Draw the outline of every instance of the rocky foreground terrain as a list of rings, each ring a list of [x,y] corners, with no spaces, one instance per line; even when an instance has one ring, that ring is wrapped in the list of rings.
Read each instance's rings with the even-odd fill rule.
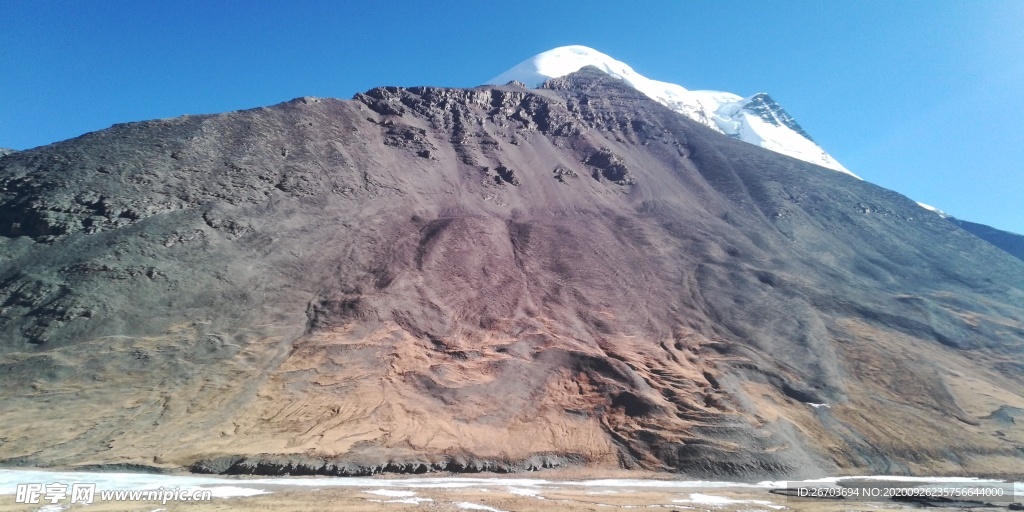
[[[382,472],[511,471],[563,466],[622,467],[731,478],[816,476],[824,473],[1019,474],[1024,445],[1024,263],[894,192],[712,132],[590,68],[534,89],[513,85],[468,89],[378,87],[349,101],[303,98],[263,109],[119,125],[68,141],[0,157],[0,463],[7,465],[189,468],[197,472],[344,475]]]

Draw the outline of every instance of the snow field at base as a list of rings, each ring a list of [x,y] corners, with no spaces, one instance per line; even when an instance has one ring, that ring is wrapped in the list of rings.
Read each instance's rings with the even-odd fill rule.
[[[860,179],[842,165],[815,143],[786,126],[778,126],[766,122],[758,116],[743,108],[753,98],[720,91],[691,91],[679,85],[650,79],[638,73],[626,64],[591,48],[576,45],[560,47],[538,54],[488,81],[489,84],[503,85],[514,80],[519,81],[532,88],[538,87],[549,79],[567,75],[589,65],[594,66],[611,76],[622,80],[642,93],[675,111],[712,129],[766,149],[844,173]]]
[[[790,484],[834,484],[843,481],[898,481],[918,483],[1005,483],[1001,480],[967,477],[917,477],[882,475],[831,477],[794,481],[763,481],[754,483],[698,480],[635,479],[549,480],[545,479],[519,478],[417,477],[413,478],[383,479],[368,477],[331,477],[325,476],[253,478],[242,479],[223,476],[201,476],[119,472],[0,469],[0,495],[15,494],[17,484],[59,482],[67,484],[78,483],[95,483],[101,490],[129,490],[183,487],[219,489],[250,493],[254,488],[270,486],[313,487],[365,487],[371,489],[367,493],[390,497],[408,497],[416,495],[413,489],[503,487],[518,489],[522,493],[537,493],[551,487],[692,489],[697,488],[780,488]]]
[[[831,477],[798,481],[765,481],[754,483],[692,480],[602,479],[568,481],[541,479],[509,478],[420,477],[395,479],[385,479],[366,477],[284,477],[243,479],[230,477],[94,472],[62,472],[38,470],[0,470],[0,495],[14,495],[18,484],[39,483],[95,483],[98,490],[172,489],[176,488],[210,490],[215,498],[244,497],[272,493],[275,486],[304,487],[314,490],[329,487],[365,488],[359,492],[388,499],[365,498],[370,502],[419,505],[435,500],[417,496],[417,489],[442,489],[501,490],[519,496],[545,500],[544,493],[569,488],[595,489],[585,494],[608,495],[646,489],[664,492],[679,491],[683,497],[672,499],[671,503],[683,508],[691,505],[717,507],[729,505],[745,505],[780,510],[786,507],[767,500],[742,500],[687,490],[738,489],[778,489],[800,485],[837,485],[844,481],[897,481],[923,484],[938,483],[948,485],[952,483],[977,484],[1004,483],[1000,480],[965,477],[931,477],[871,476]],[[506,512],[486,505],[461,501],[452,503],[460,509]],[[1015,495],[1024,497],[1024,483],[1014,483]]]

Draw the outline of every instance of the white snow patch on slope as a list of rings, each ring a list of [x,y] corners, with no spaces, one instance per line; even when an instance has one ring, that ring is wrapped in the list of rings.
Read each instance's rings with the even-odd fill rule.
[[[935,207],[924,203],[918,202],[917,204],[923,208],[937,214],[943,218],[947,218],[951,216]]]
[[[752,98],[721,91],[691,91],[679,85],[650,79],[638,73],[626,64],[596,50],[583,46],[576,45],[556,48],[530,58],[486,82],[501,85],[517,80],[534,89],[549,79],[567,75],[589,65],[597,68],[615,78],[621,79],[639,91],[675,111],[714,130],[779,153],[857,177],[816,144],[791,128],[768,123],[744,107]]]

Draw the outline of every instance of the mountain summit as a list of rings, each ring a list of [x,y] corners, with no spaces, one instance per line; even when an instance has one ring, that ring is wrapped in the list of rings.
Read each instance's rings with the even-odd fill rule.
[[[650,79],[636,72],[628,65],[596,50],[584,46],[574,45],[556,48],[536,55],[488,81],[488,84],[503,85],[516,80],[532,88],[540,87],[547,80],[573,73],[587,66],[592,66],[611,76],[622,80],[651,98],[711,129],[748,143],[857,177],[816,144],[813,140],[781,106],[763,92],[747,97],[720,91],[691,91],[679,85]]]

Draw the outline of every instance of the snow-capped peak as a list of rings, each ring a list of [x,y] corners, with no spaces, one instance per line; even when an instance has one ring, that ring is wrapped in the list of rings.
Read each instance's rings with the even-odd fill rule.
[[[567,75],[587,66],[593,66],[615,78],[621,79],[639,91],[679,113],[712,129],[749,143],[856,177],[813,141],[791,116],[766,94],[761,93],[746,97],[720,91],[691,91],[679,85],[650,79],[638,73],[626,64],[596,50],[583,46],[575,45],[556,48],[536,55],[488,81],[489,84],[502,85],[515,80],[535,89],[549,79]]]
[[[583,46],[574,45],[556,48],[539,54],[525,61],[487,82],[494,84],[503,84],[513,80],[517,80],[532,88],[538,87],[549,79],[567,75],[589,65],[594,66],[614,77],[626,80],[630,78],[639,78],[647,80],[627,65],[593,49]]]

